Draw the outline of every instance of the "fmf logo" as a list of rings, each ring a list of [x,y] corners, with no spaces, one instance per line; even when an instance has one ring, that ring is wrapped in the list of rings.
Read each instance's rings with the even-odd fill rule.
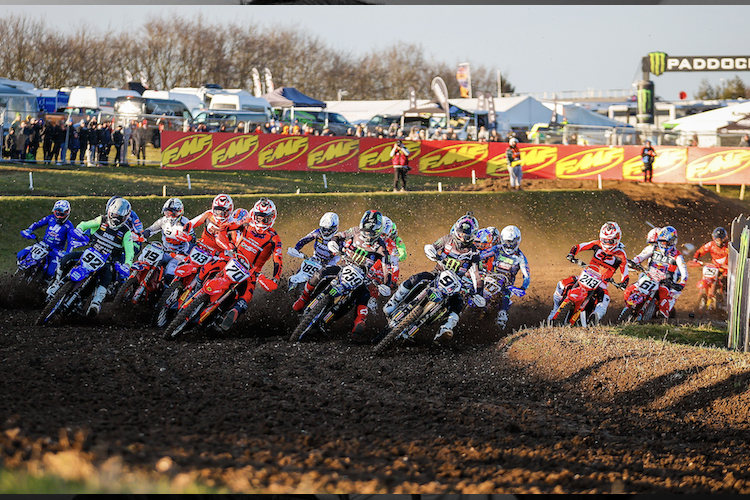
[[[653,178],[663,177],[675,170],[680,168],[687,163],[687,149],[683,148],[668,149],[659,149],[653,167]],[[643,162],[642,158],[639,154],[624,162],[622,171],[624,180],[641,180],[643,177]]]
[[[540,146],[534,146],[524,147],[520,149],[521,159],[524,174],[537,171],[553,166],[557,160],[558,156],[558,149],[553,146],[538,145]],[[507,157],[505,152],[494,157],[487,162],[487,175],[495,177],[499,177],[508,176],[507,169]]]
[[[392,163],[390,153],[395,143],[391,142],[376,145],[360,153],[359,158],[359,169],[365,171],[380,171],[392,168]],[[409,157],[411,165],[415,163],[415,157],[418,157],[420,153],[420,142],[414,141],[401,141],[410,153]]]
[[[750,151],[742,150],[728,150],[704,156],[689,163],[686,170],[686,178],[688,182],[695,181],[713,181],[731,176],[737,174],[750,167]]]
[[[258,160],[260,168],[273,168],[288,164],[301,157],[307,151],[308,141],[307,137],[288,137],[273,142],[262,148],[258,154]]]
[[[212,164],[214,168],[224,168],[238,164],[253,155],[257,149],[258,145],[258,135],[242,135],[228,140],[215,147],[212,153]]]
[[[182,138],[169,145],[167,148],[162,151],[162,163],[164,167],[180,167],[194,162],[206,154],[211,150],[212,142],[212,136],[209,134],[194,134]]]
[[[346,139],[339,139],[328,141],[318,146],[308,153],[308,167],[312,169],[324,169],[343,164],[354,157],[358,151],[358,140]]]
[[[419,167],[420,172],[431,174],[450,172],[463,169],[468,168],[486,160],[488,153],[488,147],[486,143],[482,144],[471,144],[466,143],[452,145],[433,151],[420,158]]]
[[[622,163],[624,154],[622,148],[615,148],[603,147],[599,148],[589,149],[558,160],[556,167],[556,177],[565,179],[584,178],[604,172],[613,168]]]

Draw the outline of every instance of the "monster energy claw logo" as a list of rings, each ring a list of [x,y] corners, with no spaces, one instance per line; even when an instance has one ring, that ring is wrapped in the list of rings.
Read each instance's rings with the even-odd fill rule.
[[[650,89],[638,89],[637,94],[638,94],[637,98],[638,114],[649,114],[652,112],[653,106],[651,101],[653,93]]]
[[[663,52],[653,52],[649,53],[650,67],[650,72],[656,76],[660,75],[664,72],[666,68],[666,64],[667,54]]]

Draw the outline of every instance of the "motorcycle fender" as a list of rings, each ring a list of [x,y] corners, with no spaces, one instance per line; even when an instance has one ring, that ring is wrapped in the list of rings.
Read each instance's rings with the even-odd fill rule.
[[[224,292],[227,288],[231,286],[232,282],[222,273],[220,276],[207,280],[202,287],[203,291],[213,298],[213,297],[218,295]]]
[[[175,276],[183,278],[192,275],[197,271],[198,267],[191,263],[187,264],[182,264],[178,266],[175,270]]]
[[[76,266],[70,271],[69,276],[71,280],[75,282],[79,282],[85,279],[89,275],[89,271],[84,268],[85,267],[80,266]]]
[[[586,296],[586,292],[581,288],[580,287],[576,287],[571,290],[568,295],[569,300],[574,301],[572,302],[578,303],[583,300]]]

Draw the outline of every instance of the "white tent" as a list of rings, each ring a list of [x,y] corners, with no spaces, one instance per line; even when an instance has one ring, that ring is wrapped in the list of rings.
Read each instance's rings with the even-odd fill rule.
[[[750,114],[750,101],[749,101],[687,116],[664,123],[665,128],[690,134],[694,133],[699,135],[699,145],[703,147],[719,146],[716,133],[719,128],[724,127],[741,119]]]
[[[577,104],[568,102],[564,103],[544,102],[542,103],[552,111],[556,106],[557,112],[558,122],[562,122],[564,116],[568,123],[574,125],[578,125],[602,127],[632,127],[621,121],[608,118],[607,116],[589,110]]]
[[[352,123],[368,122],[374,115],[402,115],[404,111],[410,108],[408,98],[401,100],[389,100],[367,101],[344,100],[340,101],[326,101],[328,111],[338,113],[342,115]],[[425,105],[431,101],[426,99],[421,99],[416,101],[419,106]]]

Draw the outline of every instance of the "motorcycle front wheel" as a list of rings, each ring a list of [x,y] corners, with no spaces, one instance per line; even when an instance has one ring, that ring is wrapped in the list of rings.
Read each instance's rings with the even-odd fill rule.
[[[298,342],[300,338],[315,326],[318,322],[323,312],[329,308],[333,299],[330,295],[328,295],[320,300],[315,306],[305,313],[303,315],[298,325],[290,337],[290,342]]]
[[[387,347],[392,344],[399,335],[412,325],[421,315],[423,311],[423,307],[417,307],[408,314],[391,329],[385,336],[374,348],[374,353],[377,355],[382,354]]]
[[[152,321],[154,326],[161,328],[165,327],[169,322],[171,314],[171,307],[178,299],[184,289],[184,285],[182,281],[176,278],[161,295],[157,303],[153,319]]]
[[[563,326],[569,325],[571,315],[573,314],[574,304],[571,302],[566,303],[557,314],[557,319],[552,319],[552,326],[558,327]]]
[[[132,298],[135,291],[139,284],[138,280],[135,276],[127,279],[120,287],[114,299],[114,303],[116,308],[120,309],[124,309],[130,302]]]
[[[187,307],[181,310],[167,328],[165,334],[165,340],[174,340],[181,336],[192,319],[202,311],[210,301],[210,297],[206,293],[198,292],[202,294],[196,297]]]
[[[67,283],[63,284],[46,305],[40,315],[35,322],[36,326],[42,326],[51,323],[54,319],[58,319],[62,312],[61,310],[61,306],[67,296],[74,287],[75,283],[69,280]]]

